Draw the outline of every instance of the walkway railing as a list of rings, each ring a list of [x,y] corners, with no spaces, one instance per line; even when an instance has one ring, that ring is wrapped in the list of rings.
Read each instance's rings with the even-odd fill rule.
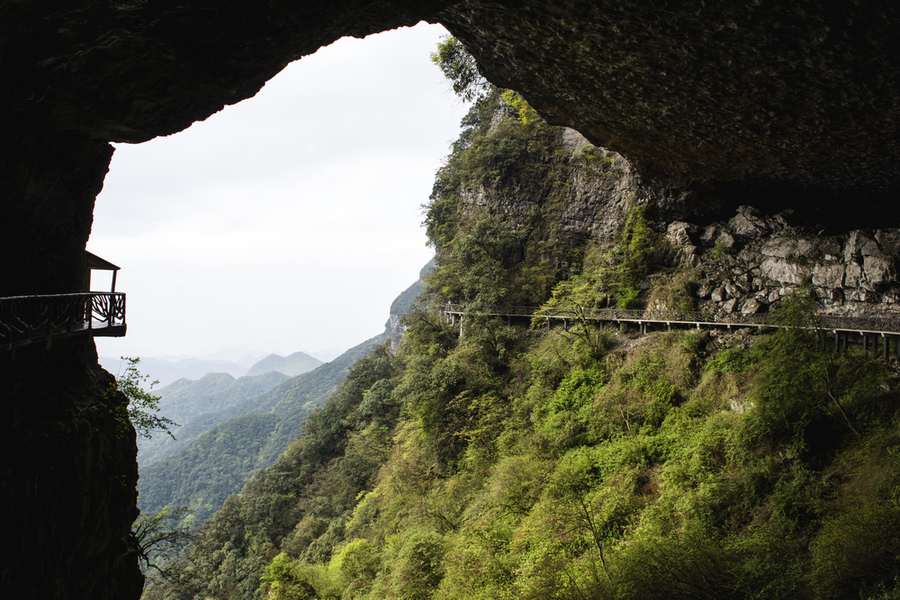
[[[95,336],[124,336],[126,331],[125,314],[125,293],[113,293],[89,292],[68,294],[20,296],[0,298],[0,349],[8,350],[13,348],[54,338],[91,332]]]
[[[476,313],[486,315],[517,317],[535,317],[549,319],[576,320],[582,319],[600,321],[645,323],[686,324],[705,326],[774,327],[780,326],[773,313],[748,314],[733,314],[722,320],[707,312],[633,309],[567,309],[542,310],[538,307],[490,305],[478,307]],[[812,318],[808,326],[824,329],[868,333],[893,334],[900,333],[900,319],[877,317],[859,317],[819,314]],[[445,304],[442,309],[443,314],[463,316],[465,312],[465,305],[453,304]]]

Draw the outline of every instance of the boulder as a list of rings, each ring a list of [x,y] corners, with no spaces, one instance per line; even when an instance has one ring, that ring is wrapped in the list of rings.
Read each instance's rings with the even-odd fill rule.
[[[677,246],[688,246],[693,244],[691,236],[697,233],[698,228],[692,224],[679,221],[676,221],[669,224],[667,230],[667,238],[670,243]]]
[[[864,255],[864,260],[863,267],[865,287],[873,291],[878,287],[892,281],[896,281],[896,276],[893,261],[882,255],[873,255]]]
[[[780,283],[798,284],[802,282],[805,272],[799,265],[785,259],[776,257],[766,257],[760,266],[763,276]]]
[[[745,315],[749,315],[754,314],[760,312],[764,305],[756,298],[749,298],[744,304],[741,309],[741,313]]]
[[[812,274],[812,282],[815,286],[832,289],[841,287],[844,281],[845,267],[843,263],[830,262],[828,263],[818,263],[814,266]]]
[[[752,207],[746,206],[740,206],[737,213],[728,223],[729,228],[737,235],[747,237],[758,237],[768,232],[770,228],[763,220],[758,217],[758,211]]]

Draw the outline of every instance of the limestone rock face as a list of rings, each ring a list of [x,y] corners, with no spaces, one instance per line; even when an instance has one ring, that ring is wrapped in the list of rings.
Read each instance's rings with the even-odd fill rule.
[[[542,211],[544,223],[559,223],[561,237],[570,242],[589,240],[603,244],[614,244],[630,203],[646,196],[647,192],[636,182],[631,165],[619,155],[606,149],[592,146],[583,136],[568,128],[560,128],[558,146],[560,150],[554,158],[558,166],[563,167],[566,175],[556,174],[562,181],[551,198],[530,189],[512,190],[468,189],[461,192],[464,213],[470,218],[476,218],[479,213],[502,215],[504,222],[514,229],[532,227],[528,223],[534,210]]]
[[[668,240],[678,250],[682,266],[697,269],[697,299],[703,308],[719,314],[739,309],[745,314],[767,311],[800,284],[810,283],[823,311],[832,314],[883,316],[900,316],[900,280],[898,276],[897,259],[900,248],[900,229],[856,230],[838,235],[827,235],[791,223],[791,214],[766,215],[752,207],[740,206],[736,215],[727,221],[709,224],[695,246],[688,232],[699,229],[696,225],[676,221],[668,224]],[[721,242],[726,238],[733,241],[729,246]]]

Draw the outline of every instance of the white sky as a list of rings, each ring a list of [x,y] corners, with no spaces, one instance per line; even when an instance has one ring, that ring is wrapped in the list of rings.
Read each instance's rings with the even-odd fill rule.
[[[430,57],[445,29],[424,24],[356,40],[347,37],[287,67],[253,98],[226,109],[180,133],[138,145],[117,145],[103,191],[97,198],[89,250],[120,266],[116,291],[127,292],[127,337],[95,339],[102,356],[204,355],[229,347],[287,354],[297,351],[345,350],[382,331],[391,301],[412,282],[433,253],[425,244],[421,205],[427,202],[436,172],[449,151],[467,107],[461,104]],[[108,290],[108,273],[94,281],[93,289]]]

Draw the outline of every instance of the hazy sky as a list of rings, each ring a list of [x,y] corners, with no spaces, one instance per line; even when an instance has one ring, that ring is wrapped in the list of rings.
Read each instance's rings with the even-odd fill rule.
[[[106,356],[204,355],[230,346],[286,354],[297,351],[344,350],[382,331],[391,301],[412,282],[433,253],[425,244],[421,205],[427,201],[435,175],[459,131],[459,123],[466,111],[430,58],[445,29],[424,24],[356,40],[345,38],[287,67],[253,98],[228,108],[180,133],[138,145],[117,145],[105,186],[96,203],[89,250],[121,267],[116,289],[127,293],[127,337],[96,339],[99,353]],[[94,280],[93,289],[108,290],[108,274]]]

